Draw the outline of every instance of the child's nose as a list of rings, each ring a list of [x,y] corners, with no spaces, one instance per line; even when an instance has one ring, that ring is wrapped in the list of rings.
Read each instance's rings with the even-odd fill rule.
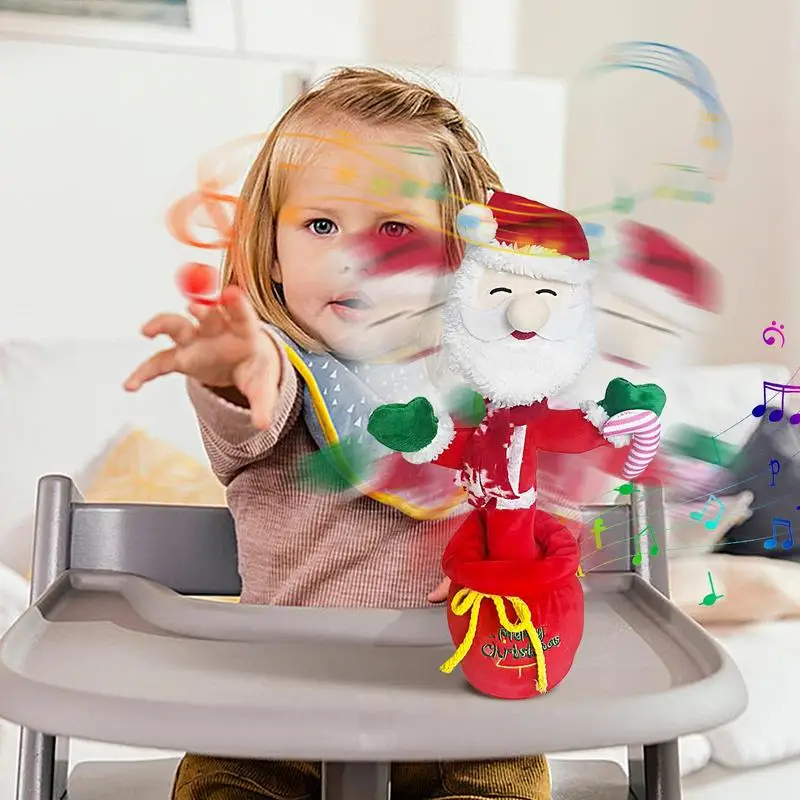
[[[509,324],[517,331],[525,333],[534,332],[538,330],[549,320],[550,312],[546,302],[533,292],[514,298],[508,308],[506,314]]]

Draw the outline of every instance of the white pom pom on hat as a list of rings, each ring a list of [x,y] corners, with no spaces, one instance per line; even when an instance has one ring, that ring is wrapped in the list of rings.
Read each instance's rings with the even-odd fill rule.
[[[579,221],[569,213],[520,196],[495,190],[487,204],[469,203],[458,214],[456,220],[457,233],[467,242],[465,261],[527,276],[576,284],[585,284],[595,276],[595,269],[591,261],[587,239]]]
[[[460,210],[456,218],[456,228],[460,236],[468,242],[483,244],[488,244],[495,240],[498,224],[489,206],[477,203],[470,203]]]

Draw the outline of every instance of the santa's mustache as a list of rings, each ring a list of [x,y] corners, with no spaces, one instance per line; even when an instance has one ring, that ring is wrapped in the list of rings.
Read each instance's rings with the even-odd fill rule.
[[[445,307],[445,322],[443,344],[450,361],[450,369],[469,383],[474,389],[497,405],[527,405],[558,393],[574,382],[588,365],[596,350],[593,321],[590,316],[586,317],[579,333],[563,341],[549,341],[537,336],[528,340],[517,340],[510,336],[488,342],[478,340],[465,329],[459,313]]]

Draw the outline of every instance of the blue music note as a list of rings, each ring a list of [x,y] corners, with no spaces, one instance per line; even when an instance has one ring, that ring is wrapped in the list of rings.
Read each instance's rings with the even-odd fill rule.
[[[752,415],[757,418],[761,417],[765,414],[767,406],[766,394],[768,390],[773,391],[780,392],[781,398],[781,404],[780,409],[773,409],[768,416],[769,422],[779,422],[784,416],[785,395],[788,394],[800,393],[800,386],[788,385],[764,381],[763,384],[763,398],[764,402],[754,407],[752,411]],[[790,424],[794,425],[800,423],[800,412],[792,415],[789,420]]]
[[[787,550],[793,547],[793,528],[791,520],[773,517],[772,524],[772,537],[764,542],[764,548],[768,550],[776,550],[778,547],[778,528],[783,527],[788,528],[789,539],[781,543],[782,549]]]

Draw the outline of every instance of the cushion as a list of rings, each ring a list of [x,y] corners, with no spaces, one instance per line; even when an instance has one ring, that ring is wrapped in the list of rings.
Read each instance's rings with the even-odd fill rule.
[[[92,341],[71,340],[40,342],[11,341],[0,344],[0,447],[4,456],[0,460],[0,561],[23,574],[29,569],[32,543],[31,518],[34,510],[36,483],[43,474],[56,473],[70,475],[83,490],[91,480],[93,462],[103,457],[121,430],[140,427],[203,462],[205,456],[196,419],[181,376],[169,376],[149,384],[136,394],[125,393],[120,384],[131,370],[159,346],[135,335],[131,340],[115,341],[104,340]]]
[[[218,506],[226,504],[225,489],[208,467],[164,441],[152,437],[142,429],[135,429],[123,437],[110,451],[83,495],[88,502],[126,502]]]
[[[734,485],[744,486],[753,493],[752,515],[739,526],[727,531],[717,546],[718,551],[735,555],[764,556],[772,558],[800,561],[800,531],[793,530],[798,519],[797,510],[800,499],[795,490],[800,483],[800,461],[795,457],[800,451],[800,432],[785,419],[779,422],[769,422],[769,407],[754,433],[728,467]],[[773,458],[779,462],[780,468],[776,473],[773,486],[772,473],[768,465]],[[778,546],[768,549],[767,544],[772,538],[773,532],[777,538]],[[780,524],[774,520],[785,520],[787,524]]]
[[[668,501],[665,506],[666,523],[665,536],[670,558],[694,557],[701,552],[711,552],[715,549],[720,538],[731,529],[749,519],[752,514],[753,492],[744,491],[736,494],[719,496],[721,507],[713,500],[709,502],[707,497],[682,503]],[[709,530],[705,524],[717,521],[717,526]]]
[[[800,694],[793,690],[792,680],[800,650],[800,620],[786,620],[742,626],[736,629],[711,630],[736,663],[744,679],[749,696],[749,706],[739,718],[708,733],[707,736],[711,743],[713,760],[726,767],[741,768],[756,767],[800,755],[800,727],[796,724],[800,711]],[[797,564],[756,559],[772,568],[785,567],[797,572]]]
[[[703,625],[715,625],[779,619],[786,617],[800,617],[800,565],[794,562],[765,559],[757,556],[738,556],[716,553],[708,553],[669,560],[671,600],[685,613]],[[706,605],[701,602],[712,593],[712,582],[714,594],[719,598]]]

